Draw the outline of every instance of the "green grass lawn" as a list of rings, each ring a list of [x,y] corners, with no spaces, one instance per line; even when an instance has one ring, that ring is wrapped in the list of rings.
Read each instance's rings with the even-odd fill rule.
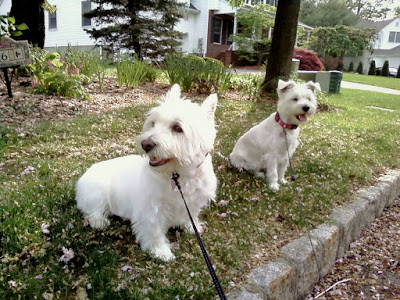
[[[78,292],[86,291],[90,299],[179,299],[212,299],[215,294],[212,282],[194,237],[177,230],[171,230],[168,235],[174,247],[175,261],[166,263],[155,259],[140,250],[131,231],[129,223],[114,216],[110,227],[103,231],[95,231],[85,225],[74,201],[74,185],[79,176],[94,162],[124,155],[135,153],[134,139],[141,127],[145,113],[152,105],[138,105],[133,107],[96,115],[86,115],[67,121],[43,122],[32,128],[16,130],[0,125],[0,243],[0,299],[28,299],[52,297],[72,300]],[[302,232],[306,223],[312,226],[324,221],[333,206],[351,201],[355,190],[363,186],[374,183],[375,177],[389,169],[400,167],[400,100],[392,95],[370,92],[342,89],[341,94],[328,97],[333,109],[318,113],[311,121],[301,128],[300,145],[293,158],[294,171],[298,177],[297,181],[284,186],[276,193],[269,190],[265,182],[246,173],[239,173],[220,157],[214,155],[214,164],[219,183],[216,202],[202,213],[201,219],[207,222],[207,229],[203,235],[204,242],[226,292],[255,265],[276,257],[279,248]],[[237,138],[251,127],[269,115],[275,108],[272,104],[220,99],[216,117],[218,131],[215,149],[227,157]],[[74,257],[67,263],[60,261],[64,247],[73,251]],[[307,221],[301,218],[295,186],[302,200]],[[218,205],[224,199],[228,205]],[[370,106],[391,109],[381,110]]]
[[[366,84],[383,87],[389,88],[396,89],[400,90],[400,78],[386,77],[381,76],[363,75],[344,72],[343,75],[343,79],[341,80],[347,81]]]

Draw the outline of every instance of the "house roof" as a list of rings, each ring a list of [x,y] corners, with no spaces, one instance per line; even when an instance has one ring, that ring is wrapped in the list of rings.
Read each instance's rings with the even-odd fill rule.
[[[392,55],[399,56],[400,54],[400,45],[390,49],[375,49],[373,53],[373,54],[378,56],[381,55]]]
[[[378,32],[391,23],[398,18],[393,18],[393,19],[374,22],[362,19],[353,27],[362,28],[375,28],[377,31]]]
[[[196,10],[198,10],[191,2],[189,8],[189,9]]]
[[[298,21],[298,26],[300,26],[306,29],[312,30],[314,28],[302,22]]]

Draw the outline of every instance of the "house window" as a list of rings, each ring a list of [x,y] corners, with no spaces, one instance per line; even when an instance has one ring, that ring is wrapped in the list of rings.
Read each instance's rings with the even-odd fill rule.
[[[49,13],[48,16],[49,26],[48,24],[50,30],[51,29],[57,29],[57,11],[52,12],[54,13]]]
[[[233,21],[228,19],[225,19],[217,17],[213,17],[212,22],[212,28],[211,41],[212,43],[226,45],[226,44],[231,45],[229,44],[233,43],[228,40],[230,35],[233,34]]]
[[[223,20],[220,18],[215,17],[213,18],[212,35],[212,43],[216,43],[221,44],[222,40],[222,28]]]
[[[391,31],[389,35],[389,42],[400,43],[400,32],[397,32]]]
[[[246,0],[246,4],[250,6],[254,6],[260,3],[263,4],[267,4],[273,6],[277,6],[277,4],[278,0]]]
[[[81,2],[82,10],[82,26],[91,26],[91,18],[88,18],[84,17],[84,13],[88,12],[92,10],[91,7],[91,1],[83,1]]]

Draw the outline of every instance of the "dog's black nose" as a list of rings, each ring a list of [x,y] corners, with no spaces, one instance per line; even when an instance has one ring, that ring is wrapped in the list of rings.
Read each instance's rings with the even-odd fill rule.
[[[143,140],[141,143],[142,148],[147,152],[151,151],[156,145],[157,144],[152,141],[147,139],[148,140]]]
[[[310,108],[309,106],[303,106],[302,108],[304,112],[308,112]]]

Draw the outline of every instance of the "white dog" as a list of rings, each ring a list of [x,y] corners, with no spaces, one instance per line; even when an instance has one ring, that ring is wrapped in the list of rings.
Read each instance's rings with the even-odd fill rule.
[[[180,193],[171,181],[172,172],[180,175],[179,181],[185,198],[200,233],[201,225],[198,219],[199,211],[215,197],[217,182],[213,169],[211,155],[216,135],[214,115],[217,104],[217,94],[210,95],[200,106],[181,97],[180,86],[174,85],[159,104],[148,113],[142,132],[137,138],[138,152],[143,155],[131,155],[97,163],[90,167],[77,183],[76,190],[77,207],[85,214],[92,228],[103,228],[109,224],[107,217],[112,214],[131,221],[133,231],[143,250],[148,251],[156,257],[166,261],[175,259],[166,235],[168,228],[182,226],[192,233],[192,227]]]
[[[299,132],[298,125],[307,121],[309,117],[313,115],[317,108],[317,102],[315,94],[316,90],[320,91],[320,87],[319,83],[308,82],[301,84],[291,81],[285,82],[279,79],[277,90],[279,98],[277,108],[277,112],[272,113],[268,118],[252,128],[239,138],[230,155],[230,160],[233,165],[241,171],[244,169],[249,171],[260,177],[267,178],[270,189],[276,191],[280,188],[278,182],[285,183],[284,175],[288,166],[289,160],[298,145],[298,140]]]

